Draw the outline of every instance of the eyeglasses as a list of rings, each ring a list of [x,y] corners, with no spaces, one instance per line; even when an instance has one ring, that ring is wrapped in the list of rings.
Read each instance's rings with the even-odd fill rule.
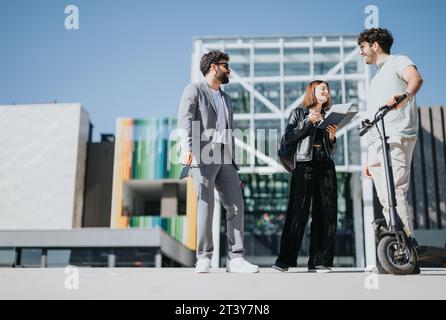
[[[360,51],[364,51],[365,49],[370,47],[371,46],[367,43],[365,42],[362,42],[359,47],[360,47]]]
[[[223,65],[226,70],[229,70],[229,64],[227,63],[220,62],[222,63],[214,63],[217,65]]]

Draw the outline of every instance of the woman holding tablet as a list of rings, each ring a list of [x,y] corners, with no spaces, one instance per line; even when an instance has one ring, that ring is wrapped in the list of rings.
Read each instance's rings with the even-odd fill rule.
[[[289,267],[297,267],[297,259],[311,207],[312,211],[310,247],[310,255],[308,263],[308,271],[319,272],[325,272],[330,271],[333,264],[334,249],[337,221],[337,183],[335,166],[332,158],[336,148],[336,126],[329,126],[325,129],[320,129],[316,126],[323,120],[325,113],[331,106],[331,100],[328,82],[317,80],[311,82],[307,87],[302,106],[293,110],[290,115],[284,136],[285,143],[289,145],[296,144],[295,165],[292,175],[288,207],[281,240],[280,253],[273,267],[280,271],[287,271]]]

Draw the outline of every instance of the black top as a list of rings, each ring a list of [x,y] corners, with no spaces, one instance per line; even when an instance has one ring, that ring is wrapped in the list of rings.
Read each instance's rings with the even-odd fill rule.
[[[324,133],[323,129],[316,128],[316,131],[313,145],[323,145],[323,139]]]
[[[312,122],[308,118],[309,111],[308,108],[298,107],[291,112],[285,132],[285,133],[282,139],[281,150],[283,145],[287,155],[281,157],[280,159],[286,162],[293,171],[295,167],[295,162],[301,162],[312,161],[313,157],[314,131],[316,129]],[[330,141],[327,134],[323,131],[323,142],[322,144],[329,157],[333,156],[336,150],[336,140]]]

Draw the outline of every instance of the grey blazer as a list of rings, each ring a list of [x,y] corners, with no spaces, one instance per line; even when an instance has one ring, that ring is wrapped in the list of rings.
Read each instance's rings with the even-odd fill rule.
[[[178,122],[179,128],[184,130],[185,135],[181,142],[181,146],[182,152],[192,151],[195,159],[200,159],[201,150],[207,147],[207,150],[213,149],[212,135],[214,131],[218,129],[217,108],[215,104],[209,87],[206,81],[204,80],[200,82],[190,84],[185,88],[181,98],[178,115]],[[227,129],[233,129],[233,112],[232,103],[229,95],[221,90],[227,109],[226,111]],[[231,133],[229,141],[233,164],[239,169],[235,161],[235,146],[234,137]],[[202,164],[202,160],[198,160],[198,165]],[[205,139],[200,138],[205,136]]]

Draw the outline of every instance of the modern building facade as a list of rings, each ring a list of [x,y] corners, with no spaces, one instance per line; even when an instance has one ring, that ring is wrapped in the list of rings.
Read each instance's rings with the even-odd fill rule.
[[[195,261],[195,232],[188,232],[188,226],[195,227],[195,223],[188,223],[188,219],[194,219],[195,211],[193,207],[186,211],[187,182],[178,180],[179,165],[169,161],[169,151],[176,142],[168,140],[170,132],[176,128],[176,119],[119,119],[116,140],[111,136],[105,136],[100,144],[91,142],[91,126],[87,112],[78,104],[59,104],[47,104],[0,106],[2,138],[0,142],[0,171],[4,177],[0,186],[0,203],[2,207],[0,214],[0,266],[29,267],[59,267],[69,265],[97,267],[139,267],[192,266]]]
[[[0,183],[0,230],[70,229],[82,226],[82,219],[84,184],[87,149],[90,131],[90,123],[88,113],[78,104],[51,103],[45,104],[10,105],[0,106],[0,173],[3,178]]]
[[[111,200],[113,176],[114,152],[114,135],[102,135],[100,142],[89,142],[88,147],[85,180],[84,202],[82,227],[110,227]]]
[[[178,143],[177,139],[171,139],[171,134],[177,127],[177,121],[173,118],[156,118],[140,119],[122,118],[117,120],[117,125],[113,177],[112,208],[110,227],[115,228],[161,228],[178,241],[191,249],[195,249],[195,218],[194,201],[185,201],[193,195],[192,186],[185,181],[178,180],[181,167],[176,159],[172,159]]]

